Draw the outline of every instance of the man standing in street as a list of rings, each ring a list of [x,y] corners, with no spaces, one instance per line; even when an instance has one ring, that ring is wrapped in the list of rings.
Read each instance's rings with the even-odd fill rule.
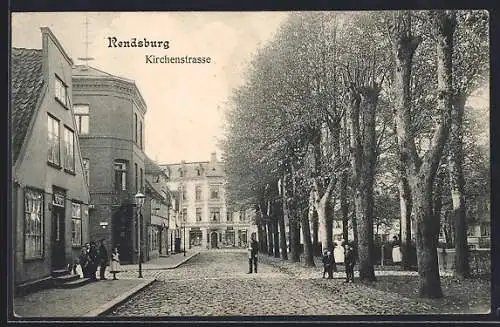
[[[90,276],[89,276],[92,281],[96,281],[98,280],[96,275],[99,262],[98,263],[99,258],[98,251],[95,242],[91,242],[90,244],[89,257],[90,261],[89,266],[89,272]]]
[[[106,266],[108,265],[109,261],[108,253],[105,244],[105,239],[101,239],[100,244],[99,252],[99,256],[100,260],[99,259],[100,269],[100,280],[105,280],[105,274]]]
[[[248,252],[249,250],[249,270],[248,274],[252,273],[253,271],[257,274],[257,263],[258,247],[258,243],[256,240],[256,234],[252,233],[251,237],[251,241],[249,245]],[[254,268],[252,272],[252,267]]]

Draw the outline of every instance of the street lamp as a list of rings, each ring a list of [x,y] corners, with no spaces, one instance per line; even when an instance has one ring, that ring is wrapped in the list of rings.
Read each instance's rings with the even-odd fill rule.
[[[184,237],[182,238],[184,238],[183,242],[184,248],[184,256],[186,256],[186,232],[185,234],[186,228],[186,223],[183,219],[183,231]],[[184,220],[184,217],[183,218]]]
[[[139,192],[135,195],[136,204],[138,209],[137,210],[137,224],[138,246],[138,255],[137,253],[138,260],[139,274],[138,278],[143,278],[142,273],[142,269],[141,242],[141,218],[140,220],[141,209],[144,203],[145,199],[145,195]]]

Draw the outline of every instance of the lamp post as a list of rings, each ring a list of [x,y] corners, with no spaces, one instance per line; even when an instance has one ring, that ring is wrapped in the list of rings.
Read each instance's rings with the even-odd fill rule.
[[[139,192],[135,195],[135,196],[137,208],[138,208],[137,213],[137,224],[138,246],[138,255],[137,253],[138,261],[139,274],[138,278],[143,278],[142,273],[142,269],[141,242],[141,220],[140,218],[141,210],[145,200],[145,195]]]

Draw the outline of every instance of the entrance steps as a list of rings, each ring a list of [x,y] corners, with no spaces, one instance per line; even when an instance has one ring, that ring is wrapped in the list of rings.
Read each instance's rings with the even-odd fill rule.
[[[52,270],[52,279],[56,288],[74,288],[85,285],[90,282],[90,278],[80,278],[80,275],[71,273],[66,269],[61,269],[57,270]]]

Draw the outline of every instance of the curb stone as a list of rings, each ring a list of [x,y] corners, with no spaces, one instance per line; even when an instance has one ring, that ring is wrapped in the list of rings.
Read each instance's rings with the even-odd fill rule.
[[[199,251],[188,256],[184,259],[178,263],[174,265],[161,267],[144,267],[143,265],[142,269],[143,271],[150,270],[158,271],[159,270],[168,270],[177,268],[191,259],[200,253]],[[133,271],[138,271],[135,269],[133,270],[121,270],[122,272]]]
[[[92,310],[87,313],[82,316],[84,317],[95,317],[103,315],[122,303],[135,294],[141,290],[152,284],[157,279],[151,279],[144,282],[133,288],[125,293],[102,305],[96,309]]]

